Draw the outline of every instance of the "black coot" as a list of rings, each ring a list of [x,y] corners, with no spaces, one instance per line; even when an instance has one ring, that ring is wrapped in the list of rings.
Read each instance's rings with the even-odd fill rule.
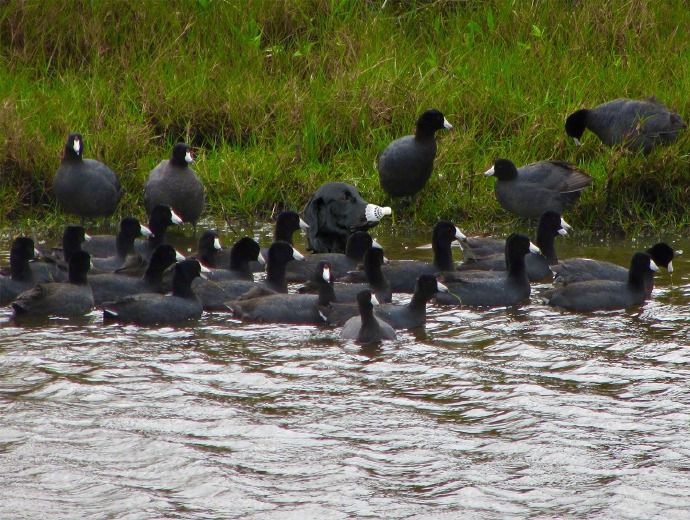
[[[565,125],[566,133],[573,138],[578,145],[585,129],[589,129],[605,144],[609,146],[621,144],[630,149],[640,149],[645,153],[649,153],[656,144],[667,144],[676,140],[681,130],[686,129],[687,125],[678,114],[672,112],[652,96],[650,99],[637,100],[621,98],[601,104],[592,109],[581,109],[568,116]]]
[[[332,277],[329,264],[323,260],[317,267],[317,276],[319,285],[318,294],[275,294],[249,300],[228,302],[228,306],[236,317],[246,321],[292,323],[290,324],[324,324],[327,318],[321,310],[327,307],[333,299]]]
[[[37,282],[36,278],[30,266],[30,261],[35,258],[36,251],[33,240],[28,237],[21,236],[14,239],[10,252],[10,267],[9,272],[5,272],[0,277],[0,305],[7,305],[21,293],[33,287]]]
[[[523,302],[529,298],[531,290],[525,267],[525,255],[532,251],[537,252],[538,250],[525,235],[511,234],[506,241],[505,250],[505,260],[508,267],[506,272],[473,271],[450,273],[452,277],[452,283],[445,279],[449,294],[439,294],[436,298],[437,303],[449,305],[490,306],[496,306],[515,305]]]
[[[162,324],[176,324],[188,320],[194,320],[200,318],[202,314],[202,307],[201,303],[192,290],[192,281],[201,275],[201,264],[196,260],[191,259],[179,262],[175,265],[172,285],[172,294],[166,295],[155,293],[145,293],[129,296],[113,302],[106,302],[103,306],[103,312],[104,320],[112,320],[128,323],[135,323],[143,325]]]
[[[574,258],[561,261],[556,265],[550,267],[555,274],[554,285],[566,285],[578,282],[593,280],[610,280],[624,282],[629,279],[629,269],[609,262],[583,258]],[[674,251],[667,243],[659,242],[646,250],[656,265],[665,268],[669,273],[673,271],[672,261],[674,256]],[[654,274],[648,271],[645,277],[645,286],[648,297],[650,296],[654,286]]]
[[[69,268],[68,283],[41,283],[22,293],[15,299],[12,305],[16,317],[27,315],[43,316],[48,315],[67,317],[80,316],[90,312],[94,305],[94,301],[92,291],[87,281],[87,274],[91,265],[90,255],[82,250],[72,255],[69,262]]]
[[[160,162],[149,174],[144,190],[144,202],[147,214],[150,214],[157,205],[166,205],[171,207],[180,217],[185,222],[190,222],[195,226],[205,207],[205,198],[204,187],[194,171],[188,166],[193,160],[189,146],[185,143],[177,143],[173,148],[171,158]]]
[[[658,268],[648,253],[637,252],[633,255],[627,281],[593,280],[573,283],[564,287],[548,291],[544,297],[544,302],[549,305],[572,311],[583,312],[620,309],[642,304],[648,296],[646,280],[649,274],[653,274]]]
[[[378,168],[380,183],[383,190],[392,197],[400,197],[413,196],[423,188],[432,174],[436,150],[435,132],[443,128],[452,129],[451,125],[440,111],[432,109],[424,112],[417,121],[415,134],[402,137],[391,142],[381,153],[378,158]]]
[[[500,205],[505,209],[521,217],[532,218],[538,218],[546,211],[554,211],[560,214],[573,205],[580,195],[581,191],[592,183],[591,177],[571,164],[559,161],[543,161],[532,163],[518,168],[508,159],[497,159],[493,167],[486,171],[484,175],[496,177],[495,188],[495,195]]]
[[[378,303],[375,296],[368,290],[363,290],[357,296],[357,301],[360,315],[349,319],[344,325],[341,332],[341,338],[354,340],[362,344],[376,343],[385,340],[393,340],[397,338],[395,331],[389,324],[374,315],[373,309]]]
[[[114,255],[101,258],[91,256],[95,270],[103,272],[111,272],[122,267],[129,256],[135,254],[134,245],[135,239],[142,236],[147,238],[153,235],[146,226],[140,224],[137,218],[130,217],[125,217],[120,222],[120,228],[115,240],[116,253]],[[94,242],[99,239],[99,236],[94,236],[90,242]]]
[[[121,197],[121,186],[116,174],[102,162],[95,160],[82,158],[83,148],[83,140],[81,135],[77,133],[69,134],[64,150],[61,162],[53,181],[53,190],[57,201],[61,208],[67,213],[79,216],[83,222],[85,218],[109,216],[115,211]]]
[[[555,247],[555,238],[559,235],[567,236],[567,231],[570,227],[557,212],[546,211],[540,218],[537,230],[536,244],[541,253],[530,252],[525,258],[528,277],[531,282],[551,280],[553,275],[550,266],[558,264],[558,258]],[[477,270],[504,271],[507,267],[505,260],[505,241],[491,238],[477,237],[469,237],[461,242],[464,259],[463,264],[457,268],[458,271]]]
[[[177,261],[177,253],[173,247],[166,243],[157,247],[150,259],[147,269],[143,277],[139,278],[112,273],[90,275],[89,280],[93,293],[95,305],[100,305],[105,302],[117,300],[130,295],[142,293],[164,293],[170,290],[170,283],[164,283],[163,277],[164,271]]]

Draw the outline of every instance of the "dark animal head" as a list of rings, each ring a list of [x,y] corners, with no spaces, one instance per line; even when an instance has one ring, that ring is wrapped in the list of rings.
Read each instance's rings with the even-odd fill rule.
[[[391,209],[387,207],[382,207],[367,203],[361,196],[356,188],[348,184],[335,182],[322,185],[314,194],[308,202],[304,212],[305,220],[309,226],[308,233],[308,248],[316,253],[331,252],[344,252],[348,236],[354,231],[367,229],[377,224],[382,217],[391,214]]]

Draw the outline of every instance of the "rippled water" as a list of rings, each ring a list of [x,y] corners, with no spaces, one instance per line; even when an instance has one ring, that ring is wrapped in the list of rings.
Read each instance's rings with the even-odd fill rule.
[[[690,263],[683,255],[674,261],[675,274],[660,274],[652,300],[638,310],[580,315],[564,313],[540,305],[535,293],[531,304],[512,310],[432,309],[426,331],[401,333],[399,340],[369,350],[338,340],[338,330],[307,327],[244,324],[220,314],[206,314],[196,326],[161,329],[102,324],[98,312],[77,321],[56,320],[18,328],[6,308],[0,311],[0,518],[120,519],[407,518],[473,518],[684,519],[690,517],[690,313]],[[631,251],[653,242],[577,245],[577,238],[559,242],[560,257],[587,255],[627,262]],[[413,248],[429,239],[416,233],[378,234],[390,257],[428,257],[431,253]],[[690,250],[690,241],[673,240],[674,248]]]

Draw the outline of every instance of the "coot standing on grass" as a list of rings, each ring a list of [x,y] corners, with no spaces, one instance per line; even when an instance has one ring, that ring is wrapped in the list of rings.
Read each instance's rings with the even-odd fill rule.
[[[437,148],[435,137],[435,131],[442,129],[453,129],[451,125],[440,111],[433,109],[424,112],[417,121],[415,134],[402,137],[391,142],[380,154],[377,163],[381,188],[392,197],[405,197],[412,196],[422,190],[432,173]]]
[[[565,125],[566,133],[573,138],[578,146],[585,129],[589,129],[605,144],[609,146],[621,144],[630,149],[641,149],[645,153],[649,153],[656,144],[667,144],[676,140],[681,130],[686,129],[687,125],[678,114],[672,112],[655,98],[655,96],[647,99],[637,100],[621,98],[601,104],[592,109],[581,109],[568,116]]]
[[[86,218],[109,216],[114,212],[121,197],[121,186],[116,174],[102,162],[92,159],[82,159],[83,139],[80,133],[69,134],[64,150],[61,162],[53,181],[53,191],[60,207],[67,213],[79,216],[83,224]]]
[[[192,168],[188,167],[193,160],[189,146],[185,143],[177,143],[173,148],[171,158],[160,162],[149,174],[144,190],[144,202],[147,213],[149,216],[155,207],[162,204],[169,206],[177,213],[184,222],[190,222],[195,226],[205,207],[205,195],[203,185]]]
[[[495,195],[500,205],[505,209],[521,217],[538,219],[545,211],[554,211],[561,214],[575,203],[584,189],[592,183],[592,178],[574,165],[560,161],[540,161],[517,168],[513,162],[507,159],[497,159],[492,167],[485,172],[486,176],[496,176]]]

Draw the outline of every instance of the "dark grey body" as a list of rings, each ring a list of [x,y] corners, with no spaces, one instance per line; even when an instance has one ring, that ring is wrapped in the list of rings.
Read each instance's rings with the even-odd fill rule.
[[[163,160],[151,171],[144,189],[144,202],[147,214],[150,214],[154,207],[161,204],[169,206],[177,213],[184,222],[196,223],[205,208],[205,198],[204,187],[194,171],[187,166],[180,166],[174,165],[168,160]]]
[[[121,197],[121,189],[119,181],[115,173],[102,162],[91,159],[78,159],[65,157],[58,169],[53,181],[53,190],[57,201],[64,212],[86,218],[108,216],[114,212]]]
[[[310,294],[275,294],[249,300],[229,302],[228,305],[232,310],[235,316],[245,321],[286,323],[295,324],[313,324],[320,325],[326,322],[324,315],[320,311],[319,296]]]
[[[393,340],[397,338],[395,331],[391,325],[378,318],[374,317],[374,321],[362,323],[362,316],[356,316],[349,319],[344,325],[341,334],[341,339],[350,339],[365,344],[378,342],[384,340]]]
[[[143,325],[164,324],[177,324],[184,321],[199,319],[203,311],[201,303],[196,297],[184,297],[151,293],[142,293],[104,304],[104,311],[117,313],[116,321],[128,323],[135,323]]]
[[[538,218],[546,211],[554,211],[558,213],[562,213],[574,204],[580,195],[580,191],[593,182],[591,178],[579,170],[573,165],[558,161],[540,161],[518,168],[518,175],[517,179],[507,181],[496,179],[495,188],[496,197],[500,205],[505,209],[519,216],[529,218]]]
[[[677,114],[673,113],[665,106],[654,99],[636,100],[621,98],[600,105],[586,111],[585,124],[603,143],[610,146],[621,144],[630,149],[641,149],[647,154],[656,144],[667,144],[676,140],[681,130],[688,127]]]
[[[67,283],[53,283],[39,284],[25,292],[21,293],[12,304],[17,315],[48,315],[66,317],[80,316],[86,314],[94,308],[94,301],[92,291],[89,285]]]
[[[143,278],[138,278],[122,275],[109,273],[105,274],[97,274],[89,276],[89,283],[92,289],[95,305],[100,305],[106,302],[118,300],[131,295],[143,293],[164,293],[171,289],[170,284],[151,284]]]
[[[433,134],[424,138],[418,138],[414,135],[404,136],[392,142],[383,150],[378,159],[378,171],[382,189],[392,197],[412,196],[423,188],[432,174],[437,147]]]
[[[549,294],[547,303],[552,306],[579,312],[589,312],[599,310],[609,310],[622,309],[642,304],[647,299],[647,294],[643,286],[636,286],[624,281],[600,280],[591,280],[571,284],[555,290]]]

